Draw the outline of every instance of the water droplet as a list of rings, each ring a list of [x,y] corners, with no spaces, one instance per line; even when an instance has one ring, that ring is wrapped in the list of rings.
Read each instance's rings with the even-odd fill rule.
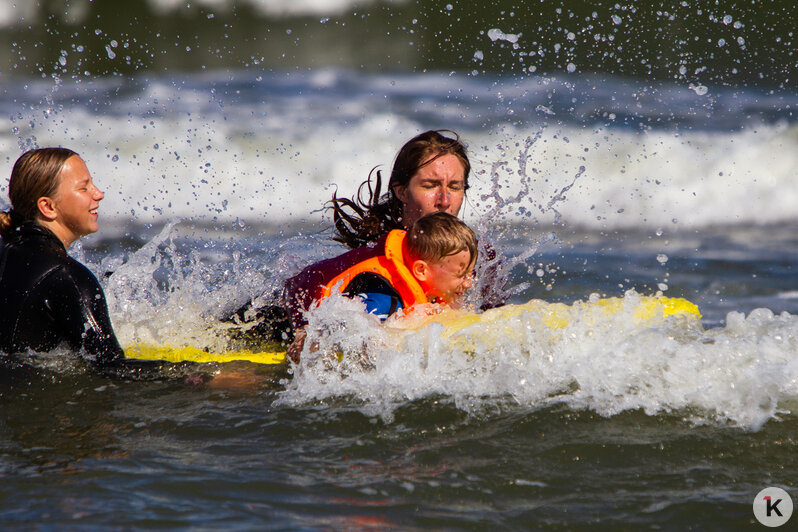
[[[656,258],[659,263],[664,265],[668,262],[669,258],[666,254],[662,253],[658,254]]]

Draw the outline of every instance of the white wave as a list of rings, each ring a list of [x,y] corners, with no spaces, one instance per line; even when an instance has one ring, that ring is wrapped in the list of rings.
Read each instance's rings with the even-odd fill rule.
[[[798,162],[798,154],[792,147],[798,137],[798,126],[781,124],[750,127],[734,133],[701,131],[680,133],[665,130],[637,131],[557,127],[544,130],[541,138],[526,152],[518,144],[534,132],[527,129],[507,128],[495,137],[503,149],[477,150],[482,169],[501,164],[493,181],[502,186],[501,194],[507,197],[517,193],[526,177],[532,191],[523,201],[508,206],[500,214],[523,220],[519,207],[524,207],[531,217],[542,221],[556,218],[566,223],[595,228],[632,228],[636,227],[685,228],[733,224],[766,224],[793,220],[798,191],[791,185]],[[476,190],[483,191],[490,180],[484,177]]]
[[[230,12],[236,4],[245,4],[264,16],[273,17],[314,16],[326,15],[330,16],[342,14],[353,8],[363,8],[374,4],[378,0],[244,0],[240,1],[232,0],[196,0],[191,4],[217,12]],[[148,3],[154,11],[161,13],[170,13],[186,8],[186,0],[148,0]],[[399,0],[400,4],[404,0]]]
[[[30,23],[37,21],[38,9],[34,2],[25,1],[21,2],[12,0],[4,0],[0,2],[0,28],[10,27],[16,24],[24,22]]]
[[[16,146],[68,145],[82,154],[106,197],[100,208],[101,218],[150,222],[179,218],[228,223],[238,219],[275,224],[330,221],[319,209],[337,188],[338,195],[353,195],[372,167],[380,164],[387,173],[402,142],[431,125],[457,129],[469,145],[474,171],[464,216],[468,222],[507,220],[577,225],[597,229],[628,228],[691,228],[711,225],[776,223],[793,219],[798,192],[793,183],[798,160],[798,125],[781,122],[766,124],[751,123],[737,131],[636,129],[557,122],[555,116],[522,125],[475,123],[470,113],[491,112],[490,104],[476,109],[459,100],[446,98],[448,76],[376,76],[352,79],[340,71],[318,71],[309,76],[275,75],[262,90],[259,82],[241,83],[212,74],[185,81],[139,81],[139,91],[129,91],[119,80],[95,80],[89,85],[47,87],[46,82],[32,83],[29,92],[42,94],[40,104],[18,107],[9,118],[0,118],[0,152],[11,164],[20,152]],[[472,91],[490,93],[490,88],[470,79]],[[77,99],[95,102],[95,108],[73,102]],[[352,95],[351,83],[366,87]],[[386,106],[386,93],[396,102]]]
[[[331,16],[342,15],[353,9],[366,7],[375,4],[378,0],[206,0],[195,0],[191,2],[184,0],[147,0],[150,9],[156,14],[167,15],[190,9],[189,5],[216,13],[230,13],[236,5],[246,5],[262,16],[266,17],[281,18],[308,16]],[[27,0],[0,0],[0,28],[9,27],[25,23],[29,24],[37,22],[48,15],[37,3]],[[90,0],[76,0],[63,7],[63,17],[73,23],[82,23],[87,19],[90,9]],[[400,4],[404,0],[398,0]]]
[[[309,313],[309,343],[318,343],[319,351],[313,355],[306,347],[305,356],[279,400],[287,405],[339,398],[356,403],[365,413],[391,419],[395,409],[418,399],[442,396],[467,412],[475,413],[508,401],[531,409],[561,403],[577,409],[590,409],[608,417],[627,410],[642,410],[649,415],[676,413],[695,423],[729,423],[754,430],[775,419],[798,397],[798,317],[759,309],[747,316],[730,312],[727,327],[704,331],[697,322],[676,318],[640,321],[633,318],[639,295],[630,291],[623,297],[623,309],[616,315],[595,315],[585,306],[574,309],[567,326],[559,329],[545,325],[545,319],[535,312],[525,312],[508,320],[479,322],[448,338],[442,325],[434,323],[415,331],[397,331],[381,326],[373,316],[367,316],[358,302],[339,298]]]

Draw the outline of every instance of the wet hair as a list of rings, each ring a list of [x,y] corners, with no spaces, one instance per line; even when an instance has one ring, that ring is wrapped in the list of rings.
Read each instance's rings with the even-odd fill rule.
[[[23,223],[36,220],[38,213],[38,199],[42,197],[51,197],[55,195],[59,185],[58,177],[65,163],[71,157],[79,154],[66,148],[41,148],[27,151],[20,156],[15,163],[9,181],[9,199],[12,207],[4,212],[0,212],[0,234],[6,233],[18,227]]]
[[[423,260],[429,262],[439,262],[448,256],[465,251],[470,253],[469,267],[473,267],[476,261],[478,252],[478,241],[473,231],[462,221],[458,218],[445,212],[435,212],[422,217],[409,229],[405,240],[410,260]]]
[[[385,194],[381,194],[382,190],[382,176],[380,171],[373,168],[368,177],[359,187],[357,194],[352,198],[340,198],[334,193],[329,207],[333,212],[333,217],[336,233],[334,239],[352,249],[376,242],[383,235],[394,229],[403,229],[404,205],[396,194],[395,187],[406,187],[414,175],[422,168],[444,155],[451,154],[457,157],[464,167],[465,189],[468,190],[468,178],[471,168],[466,149],[456,132],[449,130],[432,130],[420,134],[408,141],[397,154]],[[442,133],[447,133],[454,136],[446,136]]]

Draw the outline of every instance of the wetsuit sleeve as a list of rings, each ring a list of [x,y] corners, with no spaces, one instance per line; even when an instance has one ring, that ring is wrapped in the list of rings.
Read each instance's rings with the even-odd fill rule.
[[[285,306],[288,311],[291,324],[295,330],[302,327],[306,324],[304,319],[303,312],[309,308],[312,301],[319,298],[322,291],[321,287],[325,284],[323,274],[315,265],[311,265],[295,276],[287,280],[285,284],[283,297]]]
[[[368,272],[364,272],[356,276],[349,284],[343,293],[349,297],[359,296],[366,305],[366,311],[377,316],[383,321],[402,307],[401,297],[386,279],[376,274]]]
[[[74,261],[52,273],[47,280],[47,304],[51,311],[63,336],[74,349],[83,349],[88,354],[94,357],[97,363],[103,364],[123,358],[124,353],[113,331],[103,291],[94,275],[80,263]]]

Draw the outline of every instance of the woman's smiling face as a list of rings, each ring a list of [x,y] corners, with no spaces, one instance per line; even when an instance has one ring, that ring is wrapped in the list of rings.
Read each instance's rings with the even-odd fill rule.
[[[99,203],[104,197],[104,193],[95,186],[85,162],[79,156],[71,156],[65,163],[59,174],[60,183],[53,199],[55,209],[58,215],[57,221],[60,230],[56,232],[62,240],[69,243],[83,236],[96,232],[98,228],[98,210]]]

